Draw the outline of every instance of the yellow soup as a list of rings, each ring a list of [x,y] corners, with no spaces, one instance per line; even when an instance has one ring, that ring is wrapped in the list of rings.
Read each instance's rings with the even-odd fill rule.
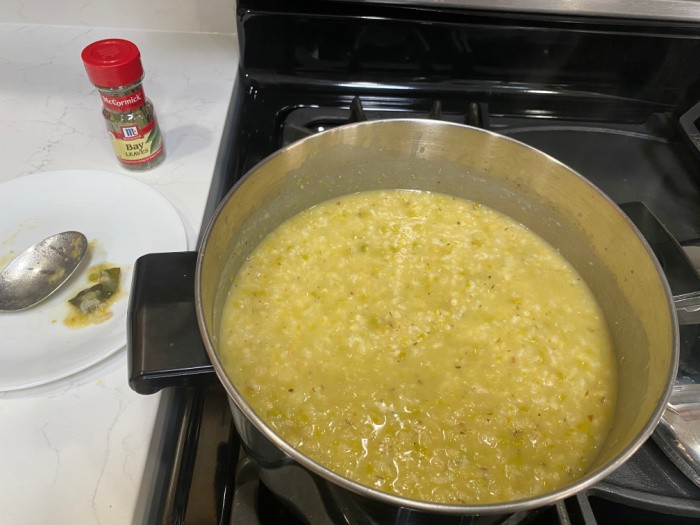
[[[603,443],[610,427],[615,398],[615,359],[608,328],[600,308],[575,270],[545,241],[515,221],[483,205],[450,196],[426,192],[391,190],[356,193],[315,206],[290,219],[269,235],[251,255],[236,278],[227,301],[221,332],[222,363],[236,386],[257,413],[283,439],[325,467],[365,485],[415,499],[456,504],[494,503],[535,496],[563,486],[584,474]]]

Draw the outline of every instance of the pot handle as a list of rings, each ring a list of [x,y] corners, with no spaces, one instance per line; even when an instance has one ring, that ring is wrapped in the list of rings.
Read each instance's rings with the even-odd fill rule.
[[[681,349],[680,363],[675,383],[666,408],[658,425],[652,436],[657,444],[680,470],[694,483],[700,488],[700,376],[697,358],[694,354],[693,349],[682,342]],[[696,293],[694,297],[679,301],[691,310],[693,323],[700,321],[700,293]],[[679,297],[674,299],[678,312],[679,322],[683,323],[682,316],[687,315],[678,307]],[[699,324],[694,333],[690,333],[690,338],[697,340]]]
[[[134,269],[127,321],[127,348],[129,383],[132,389],[141,394],[152,394],[166,387],[179,386],[202,386],[216,381],[216,375],[204,347],[197,322],[194,295],[194,282],[197,252],[174,252],[143,255],[137,260]]]
[[[696,292],[674,296],[673,300],[676,309],[679,326],[680,325],[700,324],[700,292]]]
[[[666,408],[653,435],[654,440],[678,468],[694,483],[700,487],[700,407],[700,362],[694,349],[698,346],[696,342],[700,328],[700,292],[694,292],[673,297],[679,325],[697,325],[694,330],[690,327],[681,328],[680,362],[675,383]],[[684,330],[692,329],[684,336]]]

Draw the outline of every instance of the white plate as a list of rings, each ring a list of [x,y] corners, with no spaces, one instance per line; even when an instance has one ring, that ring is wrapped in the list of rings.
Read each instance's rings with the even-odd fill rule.
[[[92,245],[88,259],[64,287],[43,303],[26,311],[0,314],[0,391],[16,390],[46,383],[63,378],[96,364],[123,347],[126,342],[126,319],[133,264],[142,254],[185,250],[187,246],[185,230],[177,211],[159,192],[147,185],[129,177],[108,172],[88,170],[67,170],[33,174],[0,184],[0,268],[4,268],[14,256],[36,242],[56,233],[69,230],[82,231]],[[70,329],[63,322],[70,310],[66,301],[88,285],[84,269],[102,261],[121,266],[120,298],[111,306],[113,316],[103,323]]]

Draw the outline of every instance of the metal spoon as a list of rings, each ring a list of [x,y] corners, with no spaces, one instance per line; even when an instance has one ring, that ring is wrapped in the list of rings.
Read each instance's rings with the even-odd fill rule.
[[[88,242],[83,233],[68,231],[49,237],[27,249],[15,258],[0,274],[0,311],[17,311],[29,308],[43,301],[63,285],[77,268],[87,252]]]

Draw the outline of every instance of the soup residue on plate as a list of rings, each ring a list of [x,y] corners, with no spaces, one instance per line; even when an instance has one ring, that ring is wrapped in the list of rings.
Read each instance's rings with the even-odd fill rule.
[[[510,218],[477,203],[437,193],[400,190],[378,190],[349,195],[312,207],[282,224],[257,247],[236,276],[223,313],[220,342],[221,362],[236,388],[256,412],[282,439],[321,465],[364,485],[413,499],[454,504],[498,503],[539,495],[562,487],[583,475],[600,450],[610,427],[616,392],[615,357],[606,321],[589,289],[568,262],[543,239]]]

